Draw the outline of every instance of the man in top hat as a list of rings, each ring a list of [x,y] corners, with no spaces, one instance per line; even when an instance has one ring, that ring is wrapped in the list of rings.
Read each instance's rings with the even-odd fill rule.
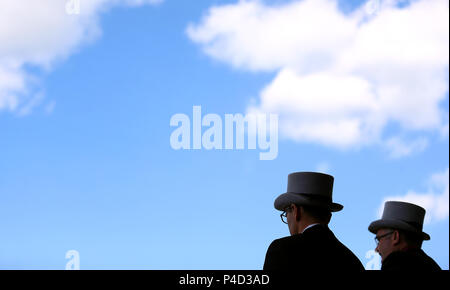
[[[274,205],[276,209],[282,211],[281,220],[288,225],[291,236],[274,240],[268,248],[263,269],[271,271],[277,271],[281,270],[296,271],[302,270],[309,271],[345,270],[352,271],[363,271],[364,267],[356,256],[336,238],[328,227],[331,217],[331,212],[336,212],[342,210],[343,206],[332,201],[332,193],[334,178],[326,174],[311,172],[297,172],[288,175],[288,181],[287,192],[276,198]]]
[[[438,264],[424,252],[421,248],[423,240],[430,240],[430,236],[422,231],[425,213],[425,209],[417,205],[405,202],[393,201],[387,201],[384,206],[383,214],[381,219],[373,222],[369,226],[369,231],[376,234],[375,239],[377,246],[375,250],[380,254],[382,261],[382,265],[381,270],[395,271],[400,270],[423,271],[429,271],[440,270]]]

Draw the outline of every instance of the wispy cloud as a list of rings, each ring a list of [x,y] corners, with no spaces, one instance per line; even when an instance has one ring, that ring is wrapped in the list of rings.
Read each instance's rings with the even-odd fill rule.
[[[206,54],[239,69],[253,71],[275,71],[278,75],[261,90],[259,104],[252,107],[251,111],[274,112],[279,114],[280,133],[285,137],[301,142],[313,142],[344,149],[376,144],[392,150],[389,154],[393,157],[401,157],[424,149],[428,141],[423,137],[419,138],[401,137],[416,132],[441,132],[448,110],[440,105],[448,94],[449,28],[449,4],[447,0],[418,0],[398,8],[397,1],[377,1],[376,11],[368,10],[371,6],[363,5],[350,14],[345,14],[339,10],[336,0],[303,0],[280,5],[267,5],[260,1],[239,1],[238,3],[212,7],[199,23],[187,26],[187,34],[191,40],[199,44]],[[399,131],[397,136],[385,138],[385,130],[392,123]]]
[[[381,217],[385,201],[403,201],[413,203],[421,206],[426,209],[425,223],[427,224],[441,221],[448,218],[449,214],[449,171],[448,167],[445,171],[436,173],[431,176],[428,181],[428,190],[424,192],[418,192],[414,190],[409,190],[405,195],[397,196],[389,196],[384,199],[378,210],[378,216]]]
[[[393,137],[386,140],[384,144],[385,148],[389,153],[391,158],[399,158],[410,155],[417,152],[421,152],[425,150],[429,143],[426,138],[419,138],[412,141],[406,142],[402,139],[397,137]]]
[[[331,167],[331,165],[327,162],[324,161],[317,164],[316,169],[316,171],[324,173],[330,173]]]
[[[155,4],[161,2],[160,0],[78,0],[80,11],[76,15],[67,13],[67,4],[75,0],[42,0],[38,1],[18,0],[1,0],[0,13],[0,111],[5,110],[22,114],[28,114],[32,107],[36,105],[36,97],[33,92],[32,84],[36,82],[36,76],[26,70],[26,65],[48,71],[59,61],[63,60],[75,52],[83,45],[98,38],[101,34],[101,29],[99,23],[99,15],[105,10],[117,5],[137,6],[147,4]]]
[[[442,138],[444,139],[449,137],[449,124],[447,121],[447,123],[443,125],[440,131],[441,137]]]

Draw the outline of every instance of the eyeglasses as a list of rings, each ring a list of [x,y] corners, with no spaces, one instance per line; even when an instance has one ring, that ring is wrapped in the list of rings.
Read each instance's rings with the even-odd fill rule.
[[[375,236],[374,239],[377,246],[378,246],[378,245],[382,238],[386,237],[392,234],[393,232],[394,234],[394,231],[390,231],[392,232],[389,232],[380,236]]]
[[[285,210],[284,210],[282,214],[280,214],[281,219],[283,223],[288,224],[287,219],[287,213],[291,211],[292,210],[292,206],[287,207]]]

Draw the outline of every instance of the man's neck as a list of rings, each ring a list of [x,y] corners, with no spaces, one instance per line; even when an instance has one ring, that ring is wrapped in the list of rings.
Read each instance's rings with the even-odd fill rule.
[[[306,230],[316,225],[321,224],[319,223],[314,221],[308,222],[304,222],[305,221],[298,223],[295,231],[294,229],[294,234],[300,234],[304,232]]]
[[[399,250],[402,251],[408,251],[417,250],[421,248],[416,246],[406,244],[405,242],[404,245],[403,243],[400,247],[399,245]]]
[[[319,223],[312,223],[310,224],[304,228],[301,232],[302,233],[306,231],[308,229],[312,227],[321,224]]]

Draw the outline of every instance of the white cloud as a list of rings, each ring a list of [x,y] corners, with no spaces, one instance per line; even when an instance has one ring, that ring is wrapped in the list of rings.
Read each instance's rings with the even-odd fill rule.
[[[381,218],[385,201],[402,201],[409,202],[421,206],[426,209],[425,224],[437,222],[448,218],[449,214],[449,171],[448,167],[445,171],[433,174],[428,181],[429,189],[425,192],[418,192],[414,190],[410,190],[404,196],[390,196],[385,198],[378,210],[378,216]]]
[[[428,140],[425,138],[419,138],[413,141],[405,142],[400,138],[396,137],[391,138],[387,139],[384,145],[386,149],[387,149],[389,153],[391,158],[398,158],[410,155],[416,152],[421,152],[425,150],[428,145]]]
[[[447,0],[418,0],[402,8],[396,7],[396,1],[378,1],[376,13],[367,14],[367,5],[363,5],[348,15],[339,11],[336,0],[303,0],[281,5],[270,6],[258,1],[240,1],[235,4],[212,7],[198,24],[190,24],[187,29],[188,36],[195,42],[201,45],[205,53],[236,68],[253,71],[277,71],[277,76],[261,91],[259,104],[248,110],[279,113],[280,119],[280,131],[283,136],[301,142],[314,142],[340,148],[348,148],[371,144],[381,144],[386,148],[392,148],[391,156],[402,156],[422,150],[428,142],[422,138],[416,139],[410,144],[398,136],[385,140],[384,134],[388,124],[395,124],[401,134],[419,132],[440,132],[448,112],[440,106],[448,92],[449,30],[449,4]]]
[[[332,48],[341,49],[345,46],[345,41],[350,41],[355,29],[356,20],[350,19],[336,12],[336,3],[321,0],[296,2],[282,6],[267,7],[258,1],[241,1],[237,4],[226,5],[211,8],[201,25],[189,25],[187,32],[191,39],[202,44],[206,53],[216,58],[230,63],[236,67],[254,70],[270,70],[293,66],[297,67],[312,66],[316,67],[318,60],[322,59],[325,64],[333,58],[334,53]]]
[[[448,138],[449,136],[449,123],[446,123],[446,124],[442,126],[441,130],[440,134],[441,132],[441,137],[444,138]]]
[[[28,113],[30,108],[35,104],[36,97],[28,97],[32,90],[32,84],[36,82],[35,76],[27,72],[26,65],[48,70],[57,62],[65,59],[86,43],[94,40],[102,34],[98,19],[101,12],[115,5],[129,5],[134,6],[146,4],[152,4],[162,2],[158,0],[80,0],[80,14],[71,14],[66,12],[66,5],[77,0],[42,0],[38,1],[18,0],[2,0],[0,14],[0,110],[17,111],[21,105],[26,107],[24,113]],[[27,104],[28,100],[32,104]]]
[[[370,142],[372,138],[378,134],[384,121],[375,114],[379,111],[378,105],[370,83],[364,79],[349,75],[343,75],[328,73],[318,73],[301,76],[289,69],[283,69],[276,77],[261,93],[261,106],[251,109],[255,111],[270,112],[270,111],[279,112],[281,126],[280,131],[283,135],[295,140],[316,142],[339,147],[346,147],[350,145]]]
[[[328,162],[324,161],[323,161],[318,164],[317,163],[316,170],[317,172],[328,173],[332,172],[331,171],[331,166]]]
[[[5,67],[0,66],[0,110],[6,108],[4,109],[14,110],[17,105],[17,97],[12,93],[18,90],[23,90],[24,86],[24,82],[20,75],[11,72]]]

